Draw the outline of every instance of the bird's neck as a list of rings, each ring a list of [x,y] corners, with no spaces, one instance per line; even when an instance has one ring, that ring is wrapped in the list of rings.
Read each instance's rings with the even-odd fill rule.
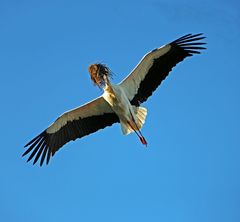
[[[110,82],[108,77],[106,76],[104,76],[104,80],[105,84],[104,91],[113,92],[112,86]]]
[[[111,85],[109,80],[108,76],[104,75],[103,78],[106,85],[107,87],[107,85]]]

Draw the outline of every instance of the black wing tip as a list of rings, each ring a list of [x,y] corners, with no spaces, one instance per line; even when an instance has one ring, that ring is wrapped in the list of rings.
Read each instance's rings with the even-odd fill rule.
[[[31,152],[31,153],[26,162],[28,162],[33,159],[34,156],[35,158],[32,165],[35,165],[38,161],[41,156],[40,162],[40,166],[42,166],[44,162],[47,150],[51,153],[51,151],[47,143],[48,137],[47,139],[47,134],[46,130],[45,130],[29,142],[24,146],[25,148],[27,147],[29,148],[22,154],[22,158],[23,157],[29,153]],[[46,162],[47,166],[49,162],[50,157]],[[28,147],[29,145],[31,147]]]
[[[205,39],[206,37],[205,38],[204,33],[200,33],[194,34],[190,33],[188,34],[187,34],[179,38],[172,42],[172,43],[179,42],[187,40],[189,40],[197,38]]]
[[[24,146],[25,148],[33,143],[38,139],[43,136],[46,135],[46,130],[45,130],[37,136],[35,137],[25,145]]]
[[[181,37],[169,44],[176,47],[179,47],[184,50],[187,54],[186,56],[191,56],[194,54],[200,54],[201,52],[201,50],[205,50],[206,48],[207,47],[202,47],[199,45],[203,45],[207,44],[207,43],[200,41],[206,38],[204,35],[204,33],[199,33],[195,34],[188,34]]]

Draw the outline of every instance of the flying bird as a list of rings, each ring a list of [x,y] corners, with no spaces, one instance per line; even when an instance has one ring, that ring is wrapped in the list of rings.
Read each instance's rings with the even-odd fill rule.
[[[40,166],[42,166],[45,160],[47,165],[50,159],[63,145],[72,140],[83,137],[111,125],[115,123],[120,123],[121,129],[124,135],[135,132],[141,143],[147,146],[147,142],[142,134],[141,129],[145,121],[148,110],[140,105],[147,100],[166,77],[176,64],[195,54],[199,54],[200,50],[207,49],[201,46],[205,44],[202,40],[205,38],[202,33],[199,34],[188,34],[174,41],[159,48],[153,50],[145,55],[142,59],[126,78],[118,84],[112,84],[110,81],[112,72],[106,65],[99,63],[90,65],[88,69],[91,79],[95,85],[103,89],[103,94],[99,97],[79,107],[64,113],[53,122],[49,127],[25,145],[28,149],[22,154],[24,156],[30,153],[27,162],[34,158],[33,165],[40,159]]]

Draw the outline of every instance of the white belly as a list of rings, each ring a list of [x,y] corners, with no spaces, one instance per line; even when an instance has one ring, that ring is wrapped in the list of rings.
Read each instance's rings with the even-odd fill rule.
[[[133,110],[132,111],[132,106],[129,101],[125,93],[119,85],[109,85],[111,86],[107,86],[104,90],[103,98],[107,101],[112,108],[115,113],[117,114],[120,119],[121,120],[125,122],[125,121],[129,121],[131,118],[131,112],[135,117]]]

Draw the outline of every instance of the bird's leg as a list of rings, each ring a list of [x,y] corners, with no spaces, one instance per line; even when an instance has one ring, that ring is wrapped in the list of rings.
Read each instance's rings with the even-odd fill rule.
[[[136,134],[142,143],[144,143],[142,141],[142,137],[143,136],[139,135],[138,131],[136,131],[129,121],[127,122],[128,124],[131,128]]]
[[[133,126],[129,123],[130,126],[135,132],[138,136],[140,140],[143,145],[147,146],[147,142],[141,132],[138,126],[137,127],[137,123],[136,123],[134,118],[131,112],[130,110],[130,112],[132,119],[133,122],[136,127],[137,131],[135,130]]]
[[[139,130],[137,131],[135,130],[133,126],[132,126],[130,122],[128,122],[129,125],[136,134],[140,140],[142,144],[146,145],[147,147],[147,142],[144,137],[143,137],[141,132]]]

